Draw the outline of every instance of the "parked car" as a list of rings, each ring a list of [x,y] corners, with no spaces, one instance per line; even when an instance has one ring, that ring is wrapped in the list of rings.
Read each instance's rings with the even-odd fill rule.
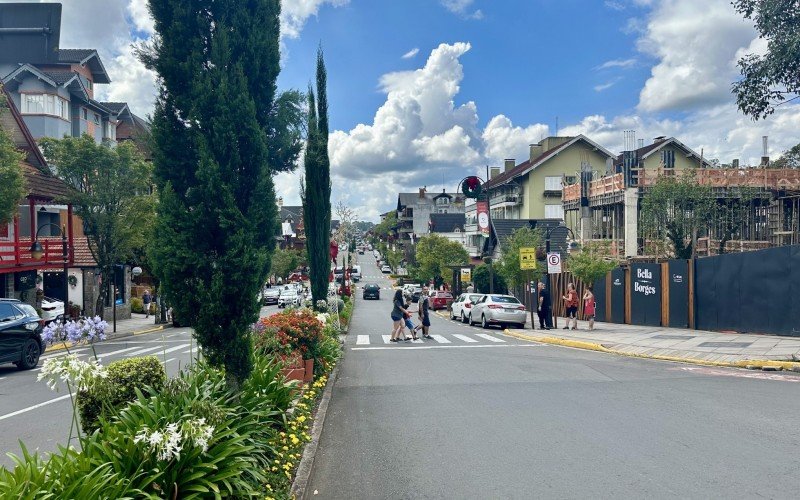
[[[384,264],[384,265],[381,266],[381,272],[385,274],[391,273],[391,269],[389,265]]]
[[[482,298],[483,294],[473,294],[463,293],[452,302],[450,313],[450,319],[454,320],[458,319],[464,323],[467,323],[469,313],[474,304]]]
[[[297,288],[286,286],[280,292],[278,300],[278,307],[282,308],[301,305],[301,299],[296,289]]]
[[[275,287],[271,287],[264,290],[262,297],[262,303],[265,305],[279,304],[278,303],[281,289]]]
[[[430,305],[433,310],[444,309],[448,309],[450,305],[453,301],[453,296],[450,292],[444,291],[435,291],[431,296]]]
[[[491,325],[499,325],[502,327],[509,324],[513,324],[518,328],[524,328],[527,315],[525,306],[519,302],[518,298],[508,295],[502,295],[488,294],[481,297],[479,301],[473,305],[472,309],[468,316],[468,321],[470,325],[480,322],[483,328],[487,328]]]
[[[41,308],[42,310],[42,318],[45,322],[45,324],[58,319],[63,319],[65,311],[64,306],[64,302],[59,300],[47,297],[43,297]]]
[[[361,273],[361,266],[359,265],[353,265],[351,269],[351,275],[350,273],[351,278],[354,282],[358,282],[360,281],[362,276]]]
[[[343,279],[344,273],[344,268],[340,267],[335,267],[333,272],[335,281],[340,281]]]
[[[365,253],[363,249],[359,249],[358,252],[359,255],[364,255],[364,253]]]
[[[20,369],[31,369],[37,366],[39,359],[45,348],[41,335],[44,323],[33,306],[15,299],[0,299],[0,364],[7,363],[13,363]]]
[[[380,286],[374,283],[370,283],[363,286],[363,293],[362,298],[366,300],[367,299],[373,299],[380,300]]]

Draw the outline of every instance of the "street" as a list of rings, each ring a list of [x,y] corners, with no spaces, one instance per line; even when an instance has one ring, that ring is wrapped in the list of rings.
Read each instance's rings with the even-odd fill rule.
[[[379,302],[358,300],[306,494],[307,498],[542,498],[793,497],[800,475],[795,415],[800,411],[800,378],[792,374],[772,374],[635,359],[520,341],[506,336],[498,329],[484,330],[433,316],[431,333],[440,337],[420,343],[385,344],[383,336],[390,332],[391,290],[382,290]],[[365,282],[389,286],[369,255],[361,257]]]

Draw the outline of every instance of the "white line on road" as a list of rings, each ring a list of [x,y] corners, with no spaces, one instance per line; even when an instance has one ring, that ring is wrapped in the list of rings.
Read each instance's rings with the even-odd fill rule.
[[[451,334],[455,337],[465,342],[472,343],[478,342],[477,340],[473,339],[472,338],[465,335],[459,334]]]
[[[370,344],[369,335],[358,335],[357,338],[356,344],[359,345],[366,345]]]
[[[396,350],[400,351],[409,350],[436,349],[451,349],[474,348],[495,348],[518,347],[544,347],[547,345],[539,344],[506,344],[502,345],[494,344],[481,344],[479,345],[437,345],[413,346],[390,346],[368,347],[357,347],[351,348],[351,351],[382,350]]]
[[[61,356],[67,354],[67,350],[62,350],[48,355],[44,355],[40,357],[40,360],[44,360],[52,358]],[[80,348],[82,349],[78,349],[70,350],[70,353],[74,354],[81,353],[87,351],[87,348]]]
[[[182,344],[162,351],[163,354],[171,353],[177,350],[182,349],[189,347],[189,344]]]
[[[147,353],[158,349],[162,349],[162,346],[157,346],[153,347],[150,347],[142,349],[141,349],[128,353],[127,356],[137,356],[141,354]]]
[[[109,352],[99,354],[98,357],[102,358],[113,355],[119,354],[130,351],[135,349],[139,349],[139,346],[132,346],[134,347],[130,347]]]
[[[165,365],[172,361],[173,361],[177,358],[170,358],[163,361],[163,365],[164,363]]]
[[[390,342],[391,336],[389,335],[382,335],[382,337],[384,344],[389,344]]]
[[[64,395],[53,399],[25,408],[0,416],[0,421],[9,418],[22,414],[53,403],[66,399],[70,397],[69,395]]]
[[[440,335],[435,335],[435,334],[430,336],[436,341],[443,344],[447,344],[451,343],[451,341]]]
[[[503,343],[506,341],[487,334],[476,333],[475,335],[484,339],[497,343]]]

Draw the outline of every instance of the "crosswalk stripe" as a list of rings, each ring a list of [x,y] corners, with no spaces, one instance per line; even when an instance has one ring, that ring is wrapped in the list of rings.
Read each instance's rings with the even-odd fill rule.
[[[441,335],[431,335],[431,337],[435,340],[440,343],[450,343],[452,342]]]
[[[382,337],[384,344],[388,344],[390,343],[391,335],[382,335]]]
[[[503,343],[506,341],[487,334],[485,334],[477,333],[476,336],[483,338],[492,342],[499,343]]]
[[[100,353],[97,357],[103,358],[114,355],[130,351],[135,349],[139,349],[141,347],[139,346],[135,346],[104,353]]]
[[[369,339],[369,335],[358,335],[357,338],[356,344],[359,345],[367,345],[370,343]]]
[[[161,348],[161,346],[157,346],[153,347],[150,347],[142,349],[127,353],[128,357],[132,356],[136,356],[156,350]]]
[[[42,355],[39,360],[44,360],[68,354],[66,350],[62,350],[48,355]],[[70,353],[75,354],[82,353],[88,350],[88,348],[83,348],[77,349],[70,350]]]
[[[453,336],[465,342],[471,343],[478,342],[478,341],[472,338],[465,335],[459,334],[453,334]]]
[[[420,338],[415,339],[417,340],[412,340],[412,343],[419,344],[420,344],[424,343],[422,339]]]
[[[166,354],[166,353],[170,353],[180,349],[183,349],[189,347],[189,346],[188,342],[187,344],[183,344],[173,347],[170,348],[163,351],[162,352]]]

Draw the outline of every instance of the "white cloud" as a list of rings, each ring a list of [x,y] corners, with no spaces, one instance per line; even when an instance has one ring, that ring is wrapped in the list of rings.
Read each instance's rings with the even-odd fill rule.
[[[749,47],[757,35],[751,24],[736,13],[728,0],[707,0],[703,2],[692,0],[662,0],[650,14],[645,33],[638,41],[639,50],[658,59],[658,63],[652,68],[650,77],[641,91],[638,109],[647,112],[655,112],[667,110],[689,110],[730,101],[730,86],[736,75],[735,58],[741,48]]]
[[[483,12],[479,9],[470,12],[474,0],[440,0],[441,4],[449,11],[463,18],[479,20],[483,18]]]
[[[298,38],[308,18],[317,15],[320,8],[323,4],[329,4],[335,7],[343,6],[349,3],[349,0],[291,0],[282,2],[281,9],[281,37]]]
[[[407,52],[400,57],[403,59],[408,59],[412,58],[418,54],[420,49],[415,47]]]
[[[484,156],[491,162],[495,163],[505,158],[514,158],[520,161],[529,158],[529,145],[537,142],[548,135],[549,127],[544,124],[533,124],[526,127],[514,126],[510,119],[501,114],[492,118],[482,132],[482,138],[485,144]]]
[[[592,88],[597,92],[601,92],[610,88],[616,84],[619,80],[620,79],[617,79],[601,84],[596,85]]]
[[[154,21],[149,12],[147,5],[147,0],[129,0],[127,10],[134,25],[138,31],[151,35],[154,33]]]
[[[637,59],[633,58],[627,59],[617,59],[606,61],[594,69],[601,70],[613,68],[629,68],[633,66],[637,63]]]
[[[607,8],[618,11],[621,11],[626,9],[626,5],[624,3],[617,1],[611,0],[607,0],[603,3]]]

